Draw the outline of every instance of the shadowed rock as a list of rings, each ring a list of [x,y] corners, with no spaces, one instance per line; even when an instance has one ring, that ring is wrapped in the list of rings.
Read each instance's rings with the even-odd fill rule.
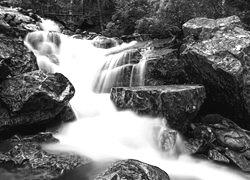
[[[188,82],[188,77],[185,71],[185,65],[184,61],[178,58],[176,49],[172,49],[167,47],[168,48],[162,48],[154,50],[150,50],[148,51],[144,54],[144,58],[146,58],[146,61],[144,73],[144,84],[153,86],[158,85],[179,84],[183,84]]]
[[[170,85],[168,86],[155,86],[127,87],[115,87],[111,89],[111,99],[114,103],[117,108],[121,110],[124,109],[130,109],[134,111],[139,114],[152,116],[157,117],[164,117],[167,121],[170,126],[175,129],[180,130],[180,132],[184,132],[188,123],[195,117],[199,110],[206,96],[204,87],[196,85],[191,86],[187,85]]]
[[[4,131],[9,130],[18,126],[33,125],[31,124],[46,122],[46,120],[51,119],[58,115],[67,104],[74,94],[74,88],[70,82],[63,75],[58,73],[54,74],[46,74],[41,71],[35,71],[8,79],[4,81],[0,84],[0,98],[1,102],[0,107],[0,132]]]
[[[249,79],[250,75],[249,71],[250,67],[249,63],[250,59],[249,53],[250,41],[250,32],[243,29],[240,19],[236,16],[231,16],[231,17],[214,20],[205,18],[198,18],[192,19],[183,25],[183,29],[187,43],[183,46],[183,50],[181,54],[182,58],[186,63],[185,70],[192,82],[205,85],[207,98],[201,111],[204,113],[219,113],[230,118],[240,125],[244,126],[246,128],[250,128],[249,124],[250,112],[250,86]]]
[[[201,123],[193,124],[192,127],[193,136],[196,140],[198,139],[202,142],[199,147],[195,153],[198,154],[202,154],[206,156],[210,159],[217,162],[226,163],[234,163],[244,171],[250,172],[250,160],[249,162],[250,156],[250,132],[242,129],[233,122],[232,121],[217,114],[212,114],[206,116],[202,118]]]
[[[38,69],[37,63],[36,62],[36,58],[34,54],[28,50],[28,49],[24,44],[22,40],[13,39],[5,36],[4,35],[0,35],[0,82],[8,77],[13,77],[11,76],[19,75],[24,73],[33,71]]]

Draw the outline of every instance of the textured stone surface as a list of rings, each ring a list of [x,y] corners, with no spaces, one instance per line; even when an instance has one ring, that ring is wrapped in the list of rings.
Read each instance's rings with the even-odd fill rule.
[[[240,20],[237,16],[232,16],[230,17],[216,20],[203,18],[196,18],[189,21],[183,25],[183,29],[187,43],[182,48],[181,58],[186,62],[185,70],[189,76],[192,82],[205,85],[207,96],[207,100],[204,104],[202,111],[206,113],[212,113],[216,112],[230,118],[246,128],[250,128],[249,122],[250,112],[250,88],[249,79],[250,75],[249,71],[250,67],[250,53],[249,49],[250,45],[250,32],[243,29]]]
[[[0,142],[0,166],[8,170],[2,170],[4,177],[14,180],[38,180],[45,179],[47,180],[55,178],[61,175],[65,170],[69,170],[89,162],[89,159],[81,157],[73,153],[62,153],[50,152],[42,149],[40,143],[53,143],[59,141],[53,137],[51,133],[40,133],[34,136],[27,136],[21,137],[15,136],[10,139]]]
[[[144,73],[144,84],[147,85],[151,85],[153,86],[158,85],[179,84],[183,84],[187,82],[188,82],[188,77],[184,69],[185,66],[184,61],[178,58],[177,52],[175,49],[165,48],[160,48],[162,49],[155,50],[151,50],[144,55],[144,58],[146,58],[146,61]]]
[[[235,164],[244,171],[250,172],[250,160],[249,162],[250,153],[249,149],[250,145],[250,132],[242,129],[233,122],[232,121],[217,114],[211,114],[202,118],[201,123],[192,124],[193,130],[189,132],[193,132],[193,137],[201,142],[202,142],[198,148],[196,148],[196,154],[202,154],[206,156],[210,159],[218,162],[227,163],[233,163]]]
[[[139,179],[158,180],[170,180],[168,174],[159,168],[136,160],[128,159],[130,160],[124,160],[118,161],[113,164],[96,177],[95,180],[104,180],[123,179]]]
[[[145,115],[165,117],[168,122],[167,123],[173,128],[181,131],[181,132],[185,131],[186,125],[195,117],[201,106],[206,96],[205,94],[205,90],[203,86],[175,85],[170,85],[168,86],[152,86],[130,87],[117,87],[111,89],[111,98],[115,105],[119,109],[130,109],[134,111],[139,114]]]
[[[37,63],[36,62],[36,58],[32,52],[30,52],[24,44],[22,40],[13,39],[5,36],[4,35],[0,35],[0,82],[4,79],[8,77],[10,77],[24,73],[33,71],[38,69]]]
[[[0,97],[1,101],[0,108],[0,131],[7,130],[19,126],[31,125],[36,123],[40,123],[49,119],[53,118],[68,104],[69,100],[73,97],[74,93],[74,88],[70,82],[63,75],[58,73],[54,74],[46,74],[41,71],[35,71],[8,79],[4,81],[0,84]]]
[[[36,23],[40,21],[41,23],[41,18],[37,16],[31,12],[26,11],[20,8],[9,8],[0,6],[0,34],[4,34],[12,37],[19,38],[19,37],[24,38],[27,33],[32,31],[39,30],[40,30],[40,27]]]
[[[91,162],[82,166],[71,171],[67,172],[57,179],[58,180],[68,180],[72,179],[79,180],[119,180],[117,179],[136,180],[142,179],[147,180],[168,180],[170,179],[167,173],[155,166],[150,165],[139,161],[137,160],[130,159],[126,160],[120,160],[116,161],[112,160],[106,161]]]

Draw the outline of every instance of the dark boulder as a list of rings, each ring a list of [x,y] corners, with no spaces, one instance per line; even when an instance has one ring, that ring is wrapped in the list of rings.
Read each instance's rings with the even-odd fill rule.
[[[237,16],[233,16],[215,20],[204,18],[198,18],[192,19],[183,25],[183,31],[187,42],[183,46],[181,56],[183,60],[186,63],[185,70],[192,82],[205,85],[207,98],[201,110],[201,112],[205,114],[212,113],[219,113],[234,120],[238,124],[243,126],[249,129],[250,127],[249,123],[250,113],[250,101],[249,97],[250,92],[249,79],[250,75],[249,70],[250,66],[249,64],[250,56],[249,58],[250,36],[249,31],[244,30],[242,24]]]
[[[196,85],[170,85],[168,86],[150,86],[128,87],[115,87],[111,89],[111,99],[114,103],[117,108],[121,110],[124,109],[130,109],[141,115],[147,115],[159,117],[163,117],[167,120],[167,124],[172,128],[179,130],[181,132],[185,131],[186,127],[195,116],[198,112],[206,96],[204,87]]]
[[[14,136],[11,138],[0,143],[0,166],[7,170],[2,170],[6,178],[10,177],[14,178],[11,180],[36,180],[45,179],[47,180],[55,178],[59,176],[66,170],[70,170],[82,165],[90,161],[89,159],[79,156],[73,153],[56,152],[52,152],[42,149],[41,143],[51,143],[58,142],[51,133],[47,132],[48,133],[40,133],[36,135],[32,136]]]
[[[91,162],[87,164],[68,172],[67,172],[59,178],[56,180],[79,180],[77,179],[86,180],[109,180],[128,179],[135,180],[139,179],[156,180],[168,180],[170,179],[167,173],[155,166],[150,165],[139,161],[137,160],[130,159],[126,160],[111,161],[99,162]]]
[[[250,172],[250,163],[249,159],[250,155],[250,132],[242,129],[238,126],[232,121],[217,114],[211,114],[202,118],[200,123],[193,123],[191,131],[188,131],[193,133],[193,138],[202,142],[196,150],[195,154],[197,155],[204,154],[207,158],[217,162],[224,163],[231,163],[235,164],[239,167],[244,171]]]
[[[47,74],[41,71],[32,71],[34,72],[27,73],[8,79],[4,81],[0,84],[0,98],[1,102],[0,107],[0,132],[3,132],[18,127],[29,125],[29,126],[38,123],[46,122],[46,120],[52,119],[58,115],[68,103],[74,94],[74,88],[72,84],[63,75],[58,73],[54,74]]]
[[[3,35],[0,35],[0,82],[8,77],[12,77],[18,75],[36,70],[38,70],[38,66],[37,64],[35,55],[31,52],[28,49],[24,44],[22,40],[15,39],[7,37]]]

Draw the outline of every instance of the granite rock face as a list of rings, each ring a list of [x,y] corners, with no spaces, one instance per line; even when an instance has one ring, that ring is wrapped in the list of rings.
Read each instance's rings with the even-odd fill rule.
[[[34,71],[29,73],[28,73],[11,78],[4,81],[0,84],[0,97],[1,101],[0,108],[1,113],[0,118],[0,131],[4,131],[19,126],[32,125],[32,124],[44,122],[49,119],[56,117],[68,103],[75,93],[74,88],[70,82],[63,75],[58,73],[54,74],[47,74],[41,71]]]
[[[233,16],[216,20],[204,18],[198,18],[192,19],[183,25],[183,30],[186,41],[182,48],[181,58],[186,62],[185,70],[192,82],[205,85],[207,96],[208,97],[204,104],[204,108],[200,110],[206,113],[219,113],[234,120],[239,124],[249,129],[250,127],[249,123],[250,111],[250,88],[249,79],[250,75],[249,71],[250,67],[250,53],[249,49],[250,45],[250,32],[243,29],[240,19],[236,16]]]
[[[119,110],[130,109],[135,112],[142,115],[148,115],[156,117],[163,117],[167,120],[167,124],[172,128],[180,131],[181,132],[185,132],[186,127],[190,122],[197,114],[206,96],[204,87],[196,85],[170,85],[168,86],[150,86],[128,87],[115,87],[111,89],[111,99]]]
[[[65,153],[61,152],[59,153],[43,150],[41,144],[44,143],[54,143],[59,141],[54,138],[52,134],[48,132],[44,133],[40,133],[36,135],[32,136],[24,136],[22,137],[18,136],[14,136],[7,140],[0,142],[0,166],[5,169],[2,175],[7,179],[18,180],[30,180],[53,179],[61,175],[65,170],[69,170],[75,168],[84,164],[90,161],[89,159],[81,157],[73,153]]]
[[[37,64],[35,55],[31,52],[28,49],[24,44],[22,40],[15,39],[2,35],[0,35],[0,82],[8,77],[11,77],[36,70],[38,70],[38,66]]]
[[[217,162],[226,163],[231,163],[235,164],[243,171],[250,172],[250,163],[249,158],[250,150],[250,132],[242,129],[238,126],[232,121],[217,114],[211,114],[202,118],[201,123],[193,123],[191,131],[188,132],[192,133],[193,139],[189,141],[196,142],[200,142],[198,147],[195,152],[191,152],[197,155],[201,154],[206,156],[207,158]]]

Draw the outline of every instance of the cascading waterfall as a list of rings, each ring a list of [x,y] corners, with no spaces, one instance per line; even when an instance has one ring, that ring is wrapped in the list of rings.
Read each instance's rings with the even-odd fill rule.
[[[75,151],[96,160],[108,158],[131,159],[136,159],[159,167],[167,172],[170,176],[172,180],[185,180],[189,178],[193,180],[219,180],[223,179],[232,180],[241,180],[245,179],[232,169],[225,168],[208,162],[194,159],[187,154],[180,153],[182,148],[181,138],[179,136],[175,147],[178,151],[168,153],[159,151],[155,146],[155,139],[153,134],[157,134],[164,128],[161,124],[161,119],[145,117],[140,117],[129,111],[117,112],[110,100],[108,94],[97,94],[92,91],[93,85],[99,91],[105,83],[112,83],[108,74],[104,78],[96,78],[96,74],[100,69],[110,73],[120,62],[116,62],[117,58],[123,59],[126,53],[119,53],[113,56],[115,58],[107,60],[106,54],[109,54],[110,50],[99,49],[94,47],[91,41],[74,39],[60,34],[61,45],[59,50],[56,55],[60,63],[59,67],[56,66],[54,70],[62,73],[72,82],[76,89],[76,93],[70,103],[76,111],[78,119],[65,127],[55,136],[60,139],[60,144],[50,145],[46,147],[52,150]],[[38,60],[43,56],[48,62],[50,57],[46,57],[36,52]],[[121,51],[132,45],[131,44],[118,47]],[[108,68],[107,64],[112,64],[112,68]],[[155,132],[156,128],[160,131]],[[93,81],[97,79],[98,83]]]

